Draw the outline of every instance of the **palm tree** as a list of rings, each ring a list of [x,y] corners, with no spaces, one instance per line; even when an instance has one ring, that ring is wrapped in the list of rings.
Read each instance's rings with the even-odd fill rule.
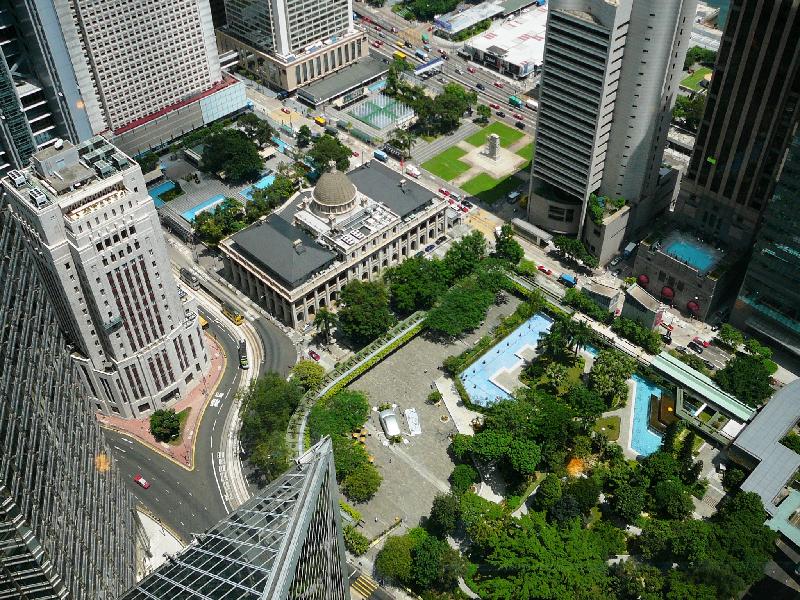
[[[562,355],[566,342],[565,338],[559,329],[554,327],[549,333],[540,339],[538,343],[539,349],[543,353],[556,358]]]
[[[337,318],[334,313],[323,307],[316,313],[314,320],[314,325],[318,333],[322,333],[325,338],[325,343],[329,344],[331,329],[337,324]]]
[[[404,153],[405,156],[410,156],[410,150],[417,141],[416,137],[410,130],[397,128],[391,134],[391,143]]]
[[[574,321],[575,325],[573,332],[573,338],[572,340],[575,346],[575,354],[577,355],[578,351],[589,343],[593,341],[595,336],[594,331],[585,321]]]

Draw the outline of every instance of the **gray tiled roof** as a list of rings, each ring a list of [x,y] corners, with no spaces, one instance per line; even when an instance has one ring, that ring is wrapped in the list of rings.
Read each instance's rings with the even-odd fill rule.
[[[312,237],[279,216],[273,214],[263,221],[258,222],[232,236],[233,247],[266,272],[275,275],[291,288],[297,287],[319,271],[333,262],[336,258],[336,254],[317,243]],[[296,239],[302,242],[302,251],[298,252],[294,245]]]
[[[387,206],[402,218],[418,210],[430,202],[436,196],[433,192],[416,183],[413,179],[389,168],[376,160],[373,160],[363,166],[348,172],[349,179],[361,193]],[[400,183],[402,179],[406,182],[401,188]]]

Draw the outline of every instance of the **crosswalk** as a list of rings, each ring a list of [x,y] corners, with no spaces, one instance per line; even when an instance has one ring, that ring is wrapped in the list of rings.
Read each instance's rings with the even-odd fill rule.
[[[364,600],[368,600],[379,586],[378,586],[377,582],[367,575],[361,574],[351,585],[351,589],[359,594]]]

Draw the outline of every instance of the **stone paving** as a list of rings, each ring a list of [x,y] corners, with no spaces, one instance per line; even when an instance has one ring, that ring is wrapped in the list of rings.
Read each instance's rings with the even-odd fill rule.
[[[192,388],[190,392],[172,407],[177,414],[188,407],[190,410],[180,443],[174,444],[156,441],[149,430],[149,419],[125,419],[117,416],[97,414],[97,418],[102,426],[128,435],[179,465],[190,470],[194,468],[194,440],[208,399],[213,396],[224,372],[226,361],[220,346],[214,339],[206,334],[205,340],[211,355],[211,366],[208,373]]]

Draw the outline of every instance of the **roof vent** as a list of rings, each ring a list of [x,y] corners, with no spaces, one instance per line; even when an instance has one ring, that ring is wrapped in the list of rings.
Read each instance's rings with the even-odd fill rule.
[[[54,142],[53,146],[56,150],[60,150],[64,147],[64,143],[62,139],[58,139]]]
[[[33,188],[29,190],[29,195],[33,204],[37,208],[41,208],[45,206],[48,202],[47,197],[43,191],[37,188]]]
[[[301,239],[297,239],[293,241],[293,247],[295,251],[297,254],[301,254],[305,252],[305,249],[303,243]]]
[[[26,183],[26,178],[23,172],[16,170],[11,170],[8,175],[12,182],[13,182],[14,186],[18,188]]]

